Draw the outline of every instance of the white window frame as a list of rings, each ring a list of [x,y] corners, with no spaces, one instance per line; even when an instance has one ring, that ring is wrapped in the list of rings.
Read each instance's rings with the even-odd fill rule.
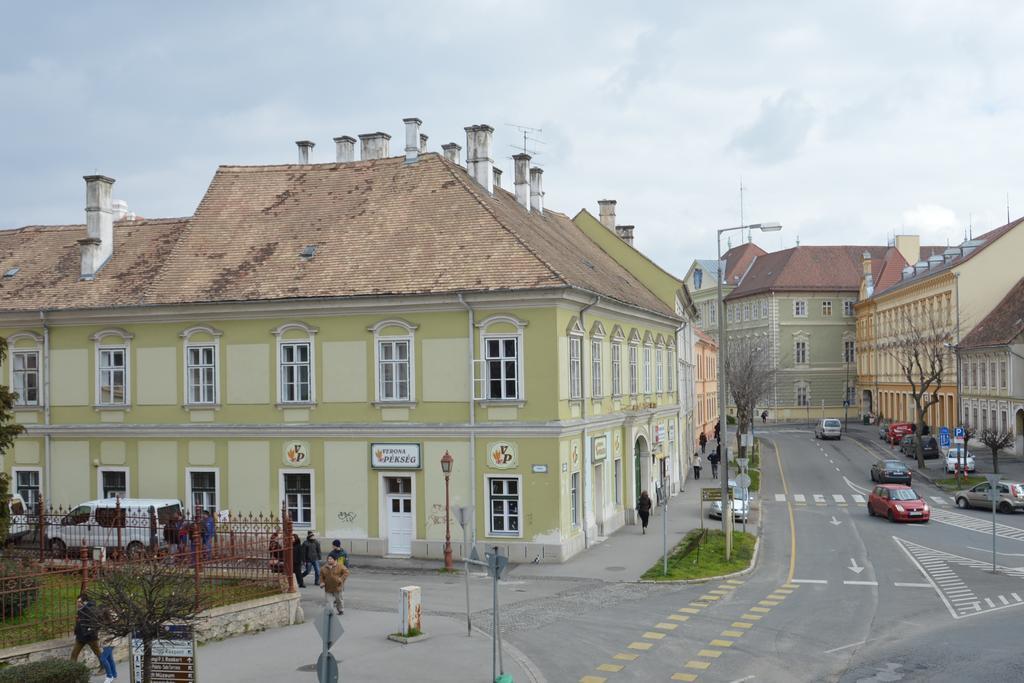
[[[621,507],[623,499],[622,491],[623,477],[623,459],[620,457],[614,459],[613,468],[613,477],[614,499],[616,506]]]
[[[16,493],[20,495],[21,491],[18,486],[18,474],[22,472],[32,472],[36,473],[38,478],[37,495],[36,501],[34,506],[27,500],[25,500],[26,506],[30,512],[37,512],[39,500],[42,496],[44,491],[43,468],[36,466],[12,466],[11,473],[10,489],[12,493]]]
[[[316,471],[311,468],[281,468],[279,471],[279,501],[285,504],[287,510],[287,501],[285,487],[285,474],[293,474],[308,475],[310,486],[310,520],[302,523],[292,518],[293,526],[299,528],[311,528],[315,526],[315,521],[317,512],[316,501]]]
[[[392,403],[407,403],[413,401],[414,396],[412,387],[413,349],[412,340],[407,337],[379,337],[375,340],[377,379],[377,401]],[[400,369],[405,368],[405,378],[400,378]],[[386,368],[391,368],[391,380],[387,376]],[[401,358],[403,349],[405,357]],[[386,349],[390,356],[386,357]],[[405,394],[401,394],[404,387]]]
[[[803,299],[797,299],[793,301],[793,316],[799,318],[807,318],[807,300]]]
[[[220,511],[220,495],[221,491],[220,472],[220,467],[185,467],[185,484],[186,510],[191,512],[195,509],[193,497],[192,478],[192,473],[213,473],[214,477],[214,508]]]
[[[676,376],[675,372],[676,368],[675,349],[670,345],[667,349],[667,361],[666,365],[667,369],[667,389],[668,393],[675,393],[677,389]]]
[[[402,319],[391,319],[381,321],[367,329],[372,332],[374,337],[374,388],[375,402],[379,404],[394,405],[408,405],[415,404],[417,400],[416,385],[416,349],[415,330],[419,327]],[[381,344],[391,342],[406,342],[408,346],[408,397],[384,398],[382,394],[382,363],[395,361],[383,361],[381,357]],[[381,332],[388,327],[400,327],[406,330],[405,334],[391,335],[385,335]]]
[[[652,383],[652,375],[653,345],[649,343],[645,343],[643,347],[643,393],[646,395],[651,395],[653,386]]]
[[[843,302],[843,317],[853,317],[855,314],[854,308],[855,300],[851,299],[845,299]]]
[[[629,393],[632,397],[638,395],[640,386],[639,375],[639,343],[631,343],[628,345],[629,387]]]
[[[110,472],[116,472],[124,474],[125,480],[125,492],[121,499],[131,498],[130,468],[126,466],[104,466],[97,467],[96,480],[96,493],[97,499],[104,499],[108,497],[104,494],[103,479],[104,474]]]
[[[1004,390],[1008,388],[1007,387],[1008,363],[1004,358],[999,361],[999,388]]]
[[[36,353],[36,360],[37,398],[35,402],[28,402],[20,395],[14,406],[16,410],[22,408],[37,409],[45,404],[43,389],[45,385],[44,370],[42,362],[42,347],[43,337],[32,332],[21,332],[10,335],[6,339],[8,354],[7,362],[9,366],[8,385],[11,391],[16,391],[14,354]],[[33,346],[17,348],[18,342],[26,338],[33,342]]]
[[[832,300],[823,300],[821,303],[821,313],[823,317],[832,317],[833,309]]]
[[[221,397],[220,386],[220,338],[223,332],[208,326],[202,325],[188,328],[179,334],[183,340],[183,355],[184,381],[183,385],[185,394],[183,403],[186,407],[197,406],[205,408],[219,406]],[[213,347],[213,402],[202,401],[196,402],[191,401],[190,368],[189,361],[190,349]],[[192,341],[191,337],[197,333],[204,333],[213,337],[212,341]]]
[[[726,318],[728,324],[734,322],[734,313],[733,306],[723,303],[726,309]]]
[[[766,320],[768,319],[769,315],[768,300],[763,298],[761,301],[761,317]]]
[[[799,381],[794,384],[794,392],[795,402],[798,407],[809,407],[811,399],[810,388],[809,384],[803,381]],[[801,390],[803,393],[804,402],[801,402]]]
[[[19,394],[14,404],[15,407],[39,407],[42,403],[42,378],[41,355],[38,349],[16,349],[8,346],[8,360],[10,367],[10,390]],[[25,394],[23,386],[19,389],[17,379],[18,375],[22,375],[22,381],[29,375],[35,375],[35,400],[28,400]],[[18,370],[16,357],[22,357],[35,356],[35,368]]]
[[[851,339],[843,339],[843,363],[856,363],[856,347],[855,340]]]
[[[583,397],[582,356],[582,344],[583,338],[581,334],[570,334],[568,340],[568,361],[569,383],[569,400],[581,400]],[[574,358],[574,347],[577,353]]]
[[[481,349],[484,366],[484,378],[485,385],[484,398],[488,401],[517,401],[522,400],[522,374],[521,370],[522,354],[522,334],[494,334],[485,334],[481,336]],[[509,396],[494,396],[491,392],[491,362],[500,363],[501,375],[498,379],[501,383],[501,393],[505,394],[505,383],[510,379],[515,379],[515,395]],[[512,340],[515,344],[516,354],[513,360],[516,372],[514,378],[505,376],[505,365],[510,359],[504,355],[504,343]],[[498,342],[500,355],[492,358],[488,353],[489,342]]]
[[[280,325],[271,332],[277,338],[276,349],[277,407],[306,406],[316,405],[317,387],[316,379],[317,373],[315,336],[319,329],[300,322],[291,322]],[[285,345],[307,344],[309,348],[309,395],[308,400],[285,400],[285,393],[283,355],[282,350]],[[285,338],[286,333],[295,329],[300,330],[305,334],[305,338]]]
[[[717,324],[717,302],[711,302],[710,305],[710,316],[709,316],[711,324]]]
[[[656,393],[660,394],[664,393],[665,384],[664,383],[664,366],[665,350],[663,346],[660,345],[655,348],[655,389]]]
[[[486,531],[488,537],[521,538],[524,532],[524,522],[526,518],[524,511],[524,494],[522,476],[513,474],[489,474],[484,476],[485,482],[485,499]],[[517,491],[516,498],[518,510],[518,531],[497,531],[493,529],[492,504],[492,492],[491,481],[496,480],[515,480],[517,484]],[[504,516],[506,520],[511,516],[506,513]],[[510,497],[503,497],[502,500],[510,500]]]
[[[591,394],[592,398],[600,398],[604,396],[603,377],[603,338],[595,336],[591,338]]]
[[[794,340],[794,365],[807,365],[809,362],[809,340],[805,338],[798,338]],[[802,345],[803,357],[801,360],[801,346]]]
[[[111,328],[91,335],[91,339],[95,344],[94,363],[95,361],[94,406],[102,408],[128,409],[131,405],[132,401],[131,389],[132,381],[131,363],[132,365],[131,342],[134,335],[120,328]],[[121,350],[124,354],[124,396],[122,402],[104,402],[100,401],[102,393],[101,389],[102,385],[101,358],[103,352]],[[121,341],[117,343],[102,342],[107,337],[120,337]]]
[[[580,528],[580,499],[580,471],[572,471],[570,474],[570,524],[572,528]]]
[[[621,396],[622,392],[622,379],[621,374],[622,358],[622,345],[621,340],[613,340],[611,346],[611,380],[612,384],[611,388],[612,396],[615,397]]]

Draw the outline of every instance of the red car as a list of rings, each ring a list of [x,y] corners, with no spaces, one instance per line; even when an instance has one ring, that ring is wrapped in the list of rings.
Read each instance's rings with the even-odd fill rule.
[[[903,437],[914,432],[914,427],[911,423],[903,422],[895,422],[889,425],[887,435],[887,439],[890,444],[898,445]]]
[[[930,508],[926,501],[910,486],[895,484],[881,484],[874,487],[869,495],[867,505],[869,515],[885,516],[889,521],[911,521],[928,522],[930,517]]]

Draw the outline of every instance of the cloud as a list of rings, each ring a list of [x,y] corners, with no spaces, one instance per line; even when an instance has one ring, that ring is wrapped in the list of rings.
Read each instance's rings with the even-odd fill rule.
[[[776,98],[769,98],[762,101],[760,114],[755,122],[735,135],[729,146],[741,152],[754,162],[764,164],[774,164],[793,158],[806,141],[814,122],[815,110],[803,95],[795,91],[786,91]]]
[[[955,211],[947,207],[935,204],[922,204],[902,212],[903,232],[921,235],[921,244],[940,245],[946,242],[960,243],[956,233],[962,229],[963,225],[958,219]]]

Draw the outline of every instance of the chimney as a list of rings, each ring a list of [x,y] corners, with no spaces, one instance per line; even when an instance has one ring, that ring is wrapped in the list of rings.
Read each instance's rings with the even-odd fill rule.
[[[405,163],[414,163],[418,157],[420,146],[420,135],[419,131],[422,124],[421,120],[417,118],[406,118],[402,120],[405,125]]]
[[[514,166],[514,189],[517,202],[528,211],[530,210],[529,165],[531,158],[529,154],[523,153],[513,154]]]
[[[624,241],[631,246],[633,245],[633,235],[635,227],[634,225],[617,225],[615,229],[616,234]]]
[[[868,298],[872,296],[874,287],[872,271],[871,270],[871,255],[869,251],[864,251],[862,254],[862,268],[865,294],[865,298]]]
[[[454,142],[442,144],[442,148],[445,158],[450,162],[457,165],[461,165],[460,155],[462,147]]]
[[[909,264],[915,264],[920,258],[920,239],[918,235],[895,235],[894,245],[904,259]]]
[[[112,215],[113,221],[120,221],[129,218],[130,213],[128,209],[128,205],[126,201],[122,200],[114,200],[112,203]]]
[[[361,147],[360,154],[361,160],[369,160],[382,159],[389,156],[389,145],[390,135],[382,132],[377,132],[366,134],[360,134],[359,137]]]
[[[81,258],[80,271],[81,279],[91,280],[113,253],[113,214],[111,196],[114,179],[100,175],[83,176],[86,183],[86,219],[87,237],[79,241]]]
[[[532,167],[529,172],[530,188],[530,200],[531,210],[539,213],[543,213],[543,201],[544,193],[542,187],[542,179],[543,169],[536,167]]]
[[[598,200],[599,208],[599,219],[602,225],[610,231],[616,232],[616,207],[617,201],[609,199]]]
[[[423,154],[427,152],[427,148],[428,136],[422,133],[419,136],[419,153]]]
[[[355,147],[356,139],[349,136],[341,136],[333,139],[336,146],[336,162],[343,163],[354,161],[355,157]]]
[[[491,156],[491,147],[494,128],[485,124],[465,127],[467,135],[467,170],[472,178],[490,194],[493,190],[493,175],[492,171],[493,163]]]
[[[310,153],[315,145],[314,142],[307,140],[296,141],[298,149],[298,164],[309,164]]]
[[[496,166],[493,169],[493,185],[495,189],[499,189],[501,186],[501,182],[502,170]]]

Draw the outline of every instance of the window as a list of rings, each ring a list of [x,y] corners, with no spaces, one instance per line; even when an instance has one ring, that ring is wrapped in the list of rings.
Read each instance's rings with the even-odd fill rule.
[[[845,363],[851,363],[855,362],[855,340],[845,340],[844,345],[843,358]]]
[[[488,487],[489,499],[488,503],[490,535],[507,535],[516,536],[520,535],[521,527],[520,522],[521,516],[520,483],[517,477],[488,477]]]
[[[742,306],[742,321],[750,321],[750,306],[749,302],[744,302]]]
[[[979,426],[979,409],[975,406],[973,409],[973,420],[970,425],[976,428]]]
[[[643,349],[643,389],[645,394],[650,394],[652,390],[652,370],[651,366],[652,362],[652,347],[646,344]]]
[[[636,395],[638,392],[638,346],[634,344],[630,344],[629,349],[629,389],[631,395]]]
[[[188,500],[192,510],[199,514],[203,511],[209,511],[212,515],[218,510],[218,471],[214,469],[192,469],[187,471],[187,488]]]
[[[281,397],[281,403],[306,403],[311,401],[311,369],[310,346],[308,342],[290,343],[280,343]]]
[[[980,370],[980,388],[987,388],[987,363],[983,361],[979,362]]]
[[[832,317],[832,300],[823,300],[822,303],[822,316],[827,317]]]
[[[759,320],[759,305],[757,301],[751,302],[751,320]]]
[[[796,364],[807,364],[807,341],[795,341],[795,351],[794,358]]]
[[[13,389],[18,395],[15,405],[22,406],[39,406],[39,355],[37,351],[16,351],[11,354],[12,358]]]
[[[991,388],[996,390],[997,380],[997,372],[996,368],[997,366],[995,361],[991,361],[989,364],[989,375],[991,382]]]
[[[622,459],[620,458],[614,460],[614,468],[613,472],[614,480],[614,498],[616,506],[621,506],[622,502]]]
[[[670,393],[674,393],[677,388],[675,376],[675,355],[674,350],[670,349],[669,348],[667,356],[667,380],[668,384],[667,391]]]
[[[126,362],[127,350],[124,346],[115,348],[99,348],[99,405],[126,405]]]
[[[999,389],[1007,389],[1007,360],[1001,360],[999,364]]]
[[[844,317],[852,317],[854,314],[854,300],[846,299],[843,303],[843,313]]]
[[[768,313],[768,301],[769,300],[765,299],[761,301],[761,317],[767,320],[769,316]]]
[[[1000,417],[1000,430],[1003,432],[1008,432],[1008,414],[1005,409],[1001,409],[999,413]]]
[[[571,524],[574,528],[579,526],[579,506],[578,501],[580,472],[572,472],[571,477],[570,506],[570,512]]]
[[[38,512],[38,506],[41,487],[41,473],[39,469],[21,469],[15,468],[12,470],[14,481],[14,486],[15,492],[21,496],[25,503],[29,513],[34,513]]]
[[[312,472],[282,472],[282,485],[286,509],[294,524],[302,526],[310,526],[312,522]]]
[[[656,349],[656,378],[655,376],[656,384],[656,392],[660,394],[664,392],[664,350],[660,347]]]
[[[578,336],[573,335],[569,337],[569,381],[570,399],[580,399],[582,395],[581,356],[582,339]]]
[[[410,401],[410,342],[405,340],[378,341],[379,401]]]
[[[519,368],[518,356],[519,348],[517,337],[486,337],[484,341],[487,388],[487,398],[493,400],[519,399],[519,382],[518,378]]]
[[[710,322],[713,324],[717,324],[717,303],[710,303]]]
[[[189,346],[186,350],[187,368],[187,403],[192,404],[216,404],[216,348],[210,344],[202,346]]]
[[[622,347],[620,343],[613,343],[611,347],[611,369],[612,395],[617,396],[621,395],[621,349]]]
[[[726,313],[727,322],[732,323],[734,320],[734,315],[733,308],[723,303],[726,307],[727,315]]]
[[[796,401],[798,406],[810,406],[810,401],[809,391],[806,384],[800,383],[796,385]]]
[[[124,468],[101,468],[99,471],[98,493],[100,498],[104,499],[117,497],[124,498],[129,497],[128,480],[128,471]]]
[[[971,380],[970,385],[976,388],[978,387],[978,374],[977,363],[972,360],[970,362]]]
[[[850,405],[854,405],[856,402],[856,386],[848,386],[846,389],[846,396],[845,401]]]
[[[593,397],[598,397],[603,396],[602,365],[602,343],[600,339],[592,339],[592,389],[591,393]]]
[[[807,304],[805,300],[794,300],[793,305],[794,317],[807,317]]]

